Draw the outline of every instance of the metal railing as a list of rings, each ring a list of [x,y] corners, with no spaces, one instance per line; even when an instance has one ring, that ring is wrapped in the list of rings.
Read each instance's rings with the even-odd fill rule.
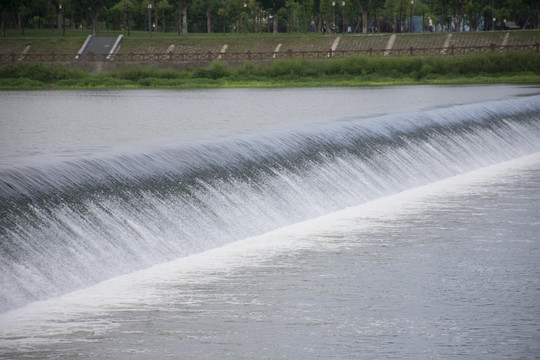
[[[373,48],[357,50],[326,50],[304,51],[287,50],[282,52],[271,51],[261,52],[252,51],[240,52],[198,52],[178,53],[174,52],[162,53],[118,53],[113,55],[88,53],[86,57],[76,58],[77,54],[63,53],[35,54],[17,54],[13,53],[5,54],[0,54],[0,63],[35,62],[53,63],[94,62],[139,63],[162,63],[166,62],[177,63],[205,63],[217,61],[234,62],[255,61],[271,61],[287,59],[303,59],[318,60],[340,58],[356,55],[375,56],[447,56],[521,51],[540,52],[540,42],[533,44],[507,45],[492,44],[487,46],[459,46],[424,48],[417,48],[413,47],[389,49]]]

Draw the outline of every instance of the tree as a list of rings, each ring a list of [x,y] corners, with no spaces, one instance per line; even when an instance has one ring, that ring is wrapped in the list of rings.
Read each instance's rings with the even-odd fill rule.
[[[286,0],[285,6],[286,12],[288,16],[288,24],[287,29],[288,27],[288,32],[290,33],[294,32],[294,28],[295,20],[294,22],[295,14],[300,8],[299,4],[294,1],[296,0]]]
[[[453,16],[454,27],[454,31],[455,31],[459,32],[461,29],[461,25],[465,11],[466,7],[470,2],[472,0],[451,0],[451,4],[453,8],[454,18]]]
[[[32,13],[31,2],[30,0],[19,0],[18,2],[17,9],[18,17],[17,15],[18,20],[18,24],[19,30],[20,30],[22,35],[24,35],[27,16],[28,16]]]
[[[403,18],[407,15],[407,11],[410,7],[410,2],[407,0],[386,0],[386,7],[389,14],[393,21],[394,27],[394,32],[402,32]]]
[[[354,2],[357,8],[360,13],[362,21],[362,33],[367,33],[370,23],[368,20],[369,13],[373,11],[373,14],[377,14],[377,9],[382,8],[385,4],[384,0],[355,0]],[[391,10],[395,8],[394,5],[390,5]]]
[[[179,16],[181,13],[182,17],[182,32],[183,36],[188,36],[188,32],[187,11],[188,9],[191,4],[191,0],[175,0],[174,4],[175,4],[177,9],[176,12],[176,20],[177,30],[179,34],[180,32],[180,23]]]
[[[262,0],[261,3],[264,8],[268,9],[272,8],[273,26],[273,35],[276,36],[278,35],[278,10],[285,6],[285,0]]]
[[[221,0],[221,5],[219,9],[218,10],[218,15],[222,17],[223,33],[223,35],[225,35],[227,31],[227,27],[228,3],[230,1],[226,0]]]
[[[115,2],[114,0],[74,0],[75,4],[82,9],[89,11],[92,21],[92,35],[97,37],[98,35],[99,26],[98,28],[100,12],[104,10],[104,9],[108,7],[112,7]]]
[[[162,32],[166,32],[166,23],[165,18],[166,20],[165,13],[166,11],[170,11],[172,8],[172,7],[167,0],[162,0],[157,4],[156,8],[156,12],[158,8],[162,13],[162,21],[161,19],[162,25]],[[157,15],[156,17],[156,28],[158,23],[157,20]]]
[[[132,0],[120,0],[111,10],[118,13],[123,15],[124,19],[124,23],[126,24],[128,31],[128,36],[132,35],[131,34],[131,26],[130,17],[132,13],[136,12],[136,7]]]
[[[526,17],[523,22],[522,28],[525,28],[530,22],[535,30],[540,27],[539,19],[540,21],[540,3],[536,0],[523,0],[524,6],[526,9]]]
[[[8,17],[9,13],[15,11],[18,7],[20,2],[17,0],[0,0],[1,22],[1,36],[6,38],[7,34],[7,25]]]
[[[208,33],[212,33],[212,10],[217,7],[218,3],[217,0],[196,0],[202,11],[204,11],[206,19],[206,32]],[[195,6],[195,1],[194,4]]]
[[[300,11],[303,23],[304,30],[302,31],[308,31],[309,28],[310,30],[310,23],[312,19],[314,2],[313,0],[302,0],[301,2],[300,0],[298,6]]]
[[[470,3],[467,7],[467,11],[469,23],[469,30],[472,31],[478,31],[481,23],[482,17],[482,8],[479,2],[475,1]]]

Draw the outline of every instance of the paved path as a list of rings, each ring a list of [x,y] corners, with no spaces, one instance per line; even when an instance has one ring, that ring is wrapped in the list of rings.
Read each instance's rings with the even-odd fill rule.
[[[389,52],[392,48],[396,39],[396,34],[392,34],[388,40],[385,50],[387,50],[384,53],[385,56],[389,55],[390,52]]]
[[[88,59],[88,53],[91,52],[95,54],[109,54],[115,43],[118,38],[106,38],[92,37],[85,48],[80,56],[80,58],[84,60]]]
[[[443,45],[443,49],[441,50],[441,54],[446,54],[452,38],[452,33],[449,33],[446,37]]]
[[[337,36],[332,45],[331,48],[333,52],[336,51],[336,50],[341,38],[340,36]]]

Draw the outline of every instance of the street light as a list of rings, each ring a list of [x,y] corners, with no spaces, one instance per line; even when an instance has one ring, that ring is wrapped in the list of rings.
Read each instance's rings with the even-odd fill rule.
[[[150,2],[148,5],[149,23],[148,21],[149,27],[149,36],[151,39],[152,35],[152,26],[151,15],[152,5]]]
[[[60,18],[60,25],[62,28],[62,36],[64,36],[64,26],[62,10],[62,4],[59,4]]]
[[[492,21],[491,26],[491,31],[495,30],[494,29],[495,18],[494,17],[494,0],[491,0],[491,17]]]
[[[410,12],[410,32],[414,32],[414,28],[413,15],[413,10],[414,0],[411,0],[410,5],[411,3]]]
[[[332,27],[331,28],[334,33],[335,29],[335,1],[332,1],[333,15],[332,23]]]
[[[245,36],[247,36],[247,17],[246,12],[247,8],[247,4],[248,3],[244,2],[244,12],[245,24],[244,28]]]
[[[128,32],[128,36],[130,36],[130,15],[128,11],[128,3],[126,2],[124,3],[125,7],[125,11],[127,15],[127,22]]]
[[[345,21],[345,16],[344,12],[345,6],[345,1],[342,1],[342,14],[343,18],[342,31],[343,35],[345,32],[345,26],[346,28]]]

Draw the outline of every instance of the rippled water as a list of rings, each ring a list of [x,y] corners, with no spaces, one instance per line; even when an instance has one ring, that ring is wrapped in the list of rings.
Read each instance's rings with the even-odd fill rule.
[[[50,153],[78,149],[93,151],[97,148],[132,142],[144,143],[158,138],[161,142],[181,139],[188,142],[240,134],[259,129],[272,129],[344,119],[348,117],[369,116],[472,103],[489,100],[501,100],[511,97],[540,93],[537,87],[494,86],[432,87],[428,86],[400,87],[307,89],[247,89],[203,90],[97,90],[79,91],[0,91],[0,156]]]

